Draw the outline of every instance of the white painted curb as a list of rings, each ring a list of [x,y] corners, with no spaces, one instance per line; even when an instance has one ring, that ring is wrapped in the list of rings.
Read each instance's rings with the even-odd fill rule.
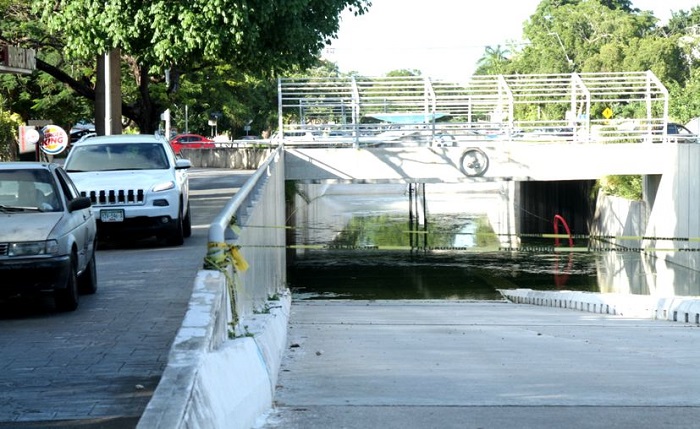
[[[538,291],[530,289],[513,289],[511,290],[499,290],[502,296],[513,303],[537,305],[564,308],[588,312],[623,316],[627,317],[665,320],[686,323],[700,324],[700,299],[684,297],[660,297],[656,296],[572,291]]]

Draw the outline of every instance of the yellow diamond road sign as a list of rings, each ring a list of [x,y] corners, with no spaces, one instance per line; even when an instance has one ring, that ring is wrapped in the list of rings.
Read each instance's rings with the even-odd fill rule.
[[[613,115],[613,110],[608,107],[602,112],[603,116],[607,119],[610,119]]]

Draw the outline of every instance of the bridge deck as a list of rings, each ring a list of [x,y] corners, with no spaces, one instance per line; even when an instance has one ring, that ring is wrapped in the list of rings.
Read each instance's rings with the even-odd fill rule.
[[[675,160],[678,144],[588,144],[554,143],[540,144],[517,142],[508,142],[496,145],[475,145],[489,157],[489,169],[480,177],[468,177],[462,169],[462,159],[467,147],[420,147],[344,148],[285,147],[286,153],[285,173],[287,180],[392,183],[404,182],[457,183],[478,180],[544,181],[597,179],[609,175],[662,174],[671,162]]]

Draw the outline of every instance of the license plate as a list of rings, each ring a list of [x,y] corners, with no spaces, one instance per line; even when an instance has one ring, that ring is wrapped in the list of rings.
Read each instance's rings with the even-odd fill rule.
[[[103,222],[124,222],[124,210],[118,209],[113,210],[100,210],[100,220]]]

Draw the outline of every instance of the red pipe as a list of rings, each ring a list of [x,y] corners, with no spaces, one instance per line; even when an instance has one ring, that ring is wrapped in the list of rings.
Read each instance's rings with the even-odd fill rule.
[[[568,235],[569,239],[569,246],[573,248],[573,239],[569,228],[566,222],[563,217],[558,214],[554,216],[554,225],[555,243],[555,247],[559,245],[558,228],[558,222],[561,222],[565,229]],[[556,260],[555,273],[555,284],[558,289],[562,289],[565,285],[568,279],[569,275],[567,274],[559,274],[559,260],[558,256]],[[571,252],[568,256],[567,272],[570,272],[573,264],[573,255]]]
[[[558,214],[554,216],[554,226],[555,242],[555,246],[559,246],[558,227],[558,222],[556,221],[560,221],[564,227],[568,235],[569,241],[569,246],[573,248],[573,239],[568,225],[564,219],[563,217]]]

